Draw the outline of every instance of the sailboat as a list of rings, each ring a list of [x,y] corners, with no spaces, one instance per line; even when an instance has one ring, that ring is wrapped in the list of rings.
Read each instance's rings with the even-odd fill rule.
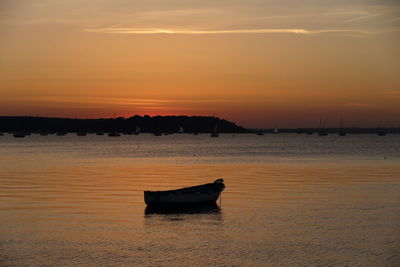
[[[217,122],[214,127],[214,131],[211,133],[211,137],[219,137],[218,128]]]
[[[178,133],[183,133],[184,131],[183,127],[181,126],[179,126]]]
[[[341,117],[340,123],[340,127],[339,136],[345,136],[346,134],[346,133],[343,129],[342,127],[343,121]]]
[[[139,135],[140,131],[140,127],[136,126],[135,133],[133,134],[138,135]]]
[[[320,130],[318,134],[320,136],[327,136],[328,134],[326,130],[325,129],[325,121],[322,122],[320,119]],[[321,127],[322,125],[322,129]]]

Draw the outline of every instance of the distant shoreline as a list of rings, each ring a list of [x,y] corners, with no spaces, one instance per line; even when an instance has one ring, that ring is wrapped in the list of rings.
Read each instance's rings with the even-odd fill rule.
[[[31,132],[36,133],[44,132],[48,133],[65,132],[85,132],[89,133],[104,132],[112,132],[131,133],[138,130],[143,133],[176,133],[180,132],[189,133],[209,133],[216,130],[221,133],[247,133],[272,134],[276,133],[273,128],[246,128],[239,126],[232,122],[217,117],[197,116],[140,116],[136,115],[128,118],[119,117],[115,118],[82,119],[21,116],[0,116],[0,132]],[[400,133],[400,128],[386,127],[374,127],[370,128],[356,127],[334,128],[305,128],[282,128],[278,129],[278,133],[317,134],[321,132],[332,133],[337,133],[342,132],[351,134],[352,133]]]
[[[46,132],[50,133],[57,132],[122,132],[130,133],[138,131],[148,133],[175,133],[179,132],[194,133],[209,133],[217,130],[219,133],[245,133],[250,131],[243,127],[239,126],[232,122],[215,117],[197,116],[157,116],[151,117],[146,115],[141,117],[137,115],[127,118],[120,117],[116,118],[84,119],[58,118],[23,116],[0,116],[0,132]]]

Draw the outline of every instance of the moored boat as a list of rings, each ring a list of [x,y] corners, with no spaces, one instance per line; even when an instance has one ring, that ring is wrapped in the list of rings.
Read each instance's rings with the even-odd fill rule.
[[[140,127],[136,126],[135,131],[134,135],[135,133],[135,135],[139,135],[140,131]]]
[[[343,129],[343,120],[341,117],[340,124],[339,136],[346,136],[346,133]]]
[[[25,133],[21,132],[17,132],[12,135],[16,138],[23,138],[27,135]]]
[[[117,132],[109,132],[108,135],[110,137],[118,137],[121,135]]]
[[[219,137],[218,128],[218,124],[216,123],[214,127],[214,129],[210,136],[213,137]]]
[[[379,130],[377,133],[378,136],[386,136],[386,132],[383,130]]]
[[[317,134],[320,136],[326,136],[329,134],[325,131],[321,131]]]
[[[144,191],[144,200],[147,206],[175,207],[186,206],[193,206],[215,204],[220,195],[220,193],[224,190],[225,186],[222,179],[218,179],[211,183],[178,189],[174,190],[162,191]]]

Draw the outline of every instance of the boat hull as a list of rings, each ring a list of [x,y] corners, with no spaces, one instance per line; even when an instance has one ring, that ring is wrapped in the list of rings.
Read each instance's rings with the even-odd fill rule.
[[[145,201],[146,205],[151,206],[168,206],[203,205],[211,204],[216,202],[220,195],[220,192],[212,192],[208,193],[199,193],[195,194],[191,193],[172,194],[160,195],[145,194]]]
[[[221,181],[213,183],[197,186],[179,189],[178,190],[160,191],[144,191],[144,200],[147,206],[177,207],[180,206],[194,206],[215,204],[225,186]]]
[[[220,207],[214,202],[210,204],[197,205],[193,206],[175,206],[171,207],[167,206],[147,206],[144,211],[146,215],[157,214],[207,214],[220,213],[221,211]]]

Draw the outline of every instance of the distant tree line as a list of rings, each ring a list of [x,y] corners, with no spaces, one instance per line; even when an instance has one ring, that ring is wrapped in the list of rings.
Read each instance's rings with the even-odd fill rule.
[[[136,115],[129,118],[122,117],[105,119],[81,119],[59,118],[19,116],[0,116],[0,132],[100,132],[134,132],[138,126],[141,132],[155,133],[153,132],[172,133],[178,132],[179,128],[182,127],[184,132],[193,133],[206,133],[213,132],[216,127],[219,133],[240,133],[249,132],[245,128],[238,126],[234,123],[226,120],[215,117],[197,116],[157,116],[151,117],[147,115],[143,116]]]

